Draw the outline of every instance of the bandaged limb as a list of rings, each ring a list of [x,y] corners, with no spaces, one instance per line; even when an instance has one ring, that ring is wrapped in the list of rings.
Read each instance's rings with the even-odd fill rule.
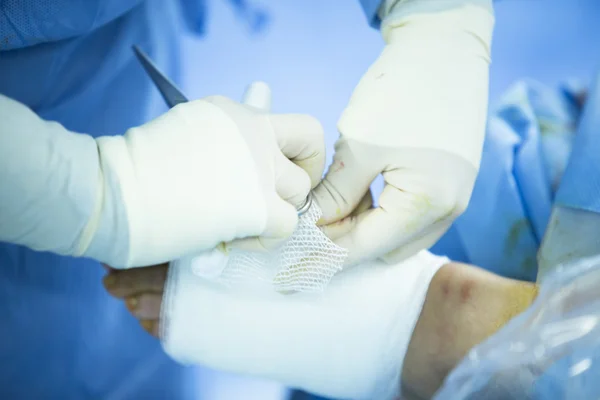
[[[186,259],[172,263],[162,309],[162,337],[165,350],[179,362],[203,364],[214,368],[276,380],[287,385],[334,398],[353,399],[392,399],[398,395],[403,359],[432,277],[447,260],[424,251],[403,262],[392,265],[384,265],[374,262],[343,271],[334,277],[322,295],[306,294],[284,295],[273,292],[232,291],[197,277],[190,266],[192,260]]]
[[[147,124],[128,130],[125,135],[97,138],[69,131],[60,124],[43,120],[21,103],[0,95],[0,241],[23,245],[33,249],[66,255],[92,257],[118,268],[156,264],[212,248],[220,243],[240,238],[255,237],[277,241],[287,238],[297,225],[296,202],[302,202],[321,176],[324,164],[324,145],[320,123],[307,115],[276,115],[220,97],[212,97],[180,105]]]
[[[435,274],[428,286],[425,302],[412,305],[421,310],[405,354],[400,352],[398,362],[402,367],[402,397],[408,400],[430,398],[444,380],[446,376],[471,349],[493,334],[512,318],[527,308],[537,296],[537,286],[531,283],[504,278],[470,265],[449,263],[442,266]],[[105,279],[105,286],[111,295],[125,300],[128,308],[146,330],[155,336],[159,335],[159,319],[168,266],[164,264],[153,267],[121,271],[112,270]],[[350,337],[345,333],[332,343],[342,347]],[[369,335],[369,340],[390,339],[385,334]],[[259,338],[267,341],[271,337],[268,332]],[[395,319],[396,314],[386,313],[388,318]],[[244,336],[246,332],[240,329],[237,334]],[[371,371],[373,367],[365,366],[365,371]],[[409,310],[405,315],[412,315],[413,311]],[[357,318],[363,318],[361,313],[357,313]],[[307,328],[302,328],[299,333],[304,333]],[[287,357],[288,353],[283,351],[282,356]],[[318,365],[315,371],[322,371]],[[348,379],[354,379],[354,375],[350,375]],[[257,324],[266,319],[262,317]],[[355,301],[351,295],[349,301]]]

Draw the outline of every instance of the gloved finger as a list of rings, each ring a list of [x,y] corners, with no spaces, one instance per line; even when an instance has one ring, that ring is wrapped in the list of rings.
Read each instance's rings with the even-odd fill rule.
[[[398,263],[411,257],[421,251],[421,250],[428,249],[434,245],[444,234],[449,229],[452,224],[453,220],[443,220],[426,229],[425,233],[418,237],[413,237],[410,241],[386,254],[380,258],[387,263]]]
[[[292,205],[279,197],[277,194],[273,193],[267,201],[268,212],[268,219],[265,231],[259,236],[234,240],[224,245],[224,251],[227,252],[233,249],[262,252],[271,250],[279,246],[293,234],[298,222],[298,217],[296,208]]]
[[[289,159],[308,173],[311,181],[311,188],[315,187],[320,181],[324,171],[325,165],[325,152],[324,131],[319,121],[312,116],[300,114],[271,114],[269,118],[277,140],[281,152]]]
[[[144,330],[153,336],[157,338],[159,337],[159,334],[160,320],[152,320],[146,319],[140,321],[140,324]]]
[[[358,205],[374,180],[382,169],[369,165],[365,165],[359,160],[366,160],[370,159],[369,155],[362,154],[364,150],[356,150],[351,147],[348,141],[343,138],[337,141],[333,162],[323,180],[313,191],[314,198],[322,211],[322,216],[317,225],[327,225],[347,217]]]
[[[361,201],[351,214],[345,218],[336,222],[326,225],[320,227],[322,231],[329,239],[334,241],[340,237],[348,233],[356,224],[360,215],[372,208],[373,202],[373,198],[370,189],[363,197]]]
[[[356,208],[354,209],[350,215],[351,216],[356,216],[364,212],[373,207],[373,198],[371,190],[369,189],[365,195],[363,197]]]
[[[291,204],[298,209],[304,204],[311,189],[311,183],[310,178],[306,172],[300,167],[281,155],[276,157],[275,164],[275,183],[277,194],[284,200]]]
[[[246,89],[244,94],[242,98],[242,103],[249,106],[262,110],[266,112],[270,111],[272,98],[270,87],[264,82],[260,81],[255,81],[249,85]]]
[[[103,280],[104,286],[109,293],[114,297],[123,298],[146,292],[152,292],[159,293],[163,291],[165,282],[167,278],[168,268],[168,264],[162,264],[155,266],[115,271],[107,275]]]
[[[433,206],[431,202],[423,198],[423,194],[415,194],[402,191],[388,184],[380,197],[380,207],[368,210],[351,220],[353,225],[347,233],[333,241],[340,246],[349,250],[347,265],[353,265],[368,260],[379,258],[423,236],[427,230],[436,224],[448,221],[445,208]]]
[[[156,320],[160,319],[160,315],[162,303],[162,294],[158,293],[142,293],[142,294],[131,296],[126,298],[125,302],[128,309],[132,315],[139,319],[145,319]]]
[[[345,263],[348,265],[354,265],[366,260],[375,259],[394,249],[396,238],[394,225],[401,223],[389,215],[383,208],[375,208],[358,215],[347,218],[346,226],[344,226],[347,232],[333,240],[337,245],[348,250],[349,253]],[[383,232],[387,232],[386,236]]]

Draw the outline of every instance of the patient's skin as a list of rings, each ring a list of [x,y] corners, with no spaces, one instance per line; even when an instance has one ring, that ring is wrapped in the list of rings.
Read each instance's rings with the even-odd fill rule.
[[[494,333],[511,319],[526,309],[533,301],[537,295],[537,286],[531,283],[507,279],[473,266],[457,263],[452,263],[442,267],[434,277],[430,284],[421,314],[413,332],[404,363],[402,375],[403,395],[410,399],[429,399],[441,385],[446,376],[467,353],[470,349]]]
[[[144,329],[153,336],[158,337],[159,327],[160,312],[164,287],[167,278],[168,264],[163,264],[142,268],[136,268],[125,270],[115,270],[105,266],[109,270],[109,274],[104,278],[104,286],[111,295],[118,298],[124,299],[127,307],[133,316],[137,318]]]
[[[537,296],[537,288],[534,284],[503,278],[473,266],[457,263],[452,263],[442,266],[430,283],[423,308],[412,335],[403,365],[402,379],[404,399],[429,399],[441,385],[445,377],[470,349],[494,333],[512,318],[526,309]],[[103,283],[111,295],[124,299],[130,312],[139,319],[142,327],[158,338],[162,293],[167,276],[168,264],[125,270],[110,270]]]

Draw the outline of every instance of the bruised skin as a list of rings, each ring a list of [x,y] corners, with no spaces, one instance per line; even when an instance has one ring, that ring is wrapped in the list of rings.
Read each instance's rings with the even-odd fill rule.
[[[430,283],[421,313],[412,335],[403,365],[402,379],[404,399],[430,399],[443,382],[446,376],[467,353],[470,349],[494,333],[511,319],[526,309],[537,296],[537,286],[530,283],[503,278],[473,266],[459,263],[452,263],[442,266]],[[154,336],[158,337],[162,295],[168,271],[168,263],[156,266],[124,270],[109,270],[109,274],[104,278],[104,284],[108,292],[115,297],[123,299],[130,312],[139,320],[142,327]]]
[[[496,332],[511,319],[529,307],[537,295],[537,286],[531,283],[507,279],[470,265],[455,263],[451,263],[442,267],[431,281],[421,313],[412,335],[404,362],[402,374],[403,392],[414,399],[427,399],[432,397],[442,384],[446,376],[467,353],[470,349]]]

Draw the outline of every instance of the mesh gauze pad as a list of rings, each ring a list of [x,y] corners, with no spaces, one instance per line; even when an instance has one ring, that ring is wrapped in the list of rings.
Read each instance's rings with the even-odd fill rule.
[[[348,254],[347,250],[335,244],[323,234],[316,224],[321,215],[321,210],[314,201],[309,210],[299,218],[299,222],[292,236],[278,249],[265,253],[232,250],[228,256],[223,256],[221,261],[213,255],[212,260],[203,257],[195,260],[192,268],[196,274],[229,287],[266,287],[279,292],[322,292],[336,272],[340,271]],[[207,262],[211,262],[214,271],[215,265],[220,263],[222,267],[216,266],[218,271],[209,276],[206,266]]]

